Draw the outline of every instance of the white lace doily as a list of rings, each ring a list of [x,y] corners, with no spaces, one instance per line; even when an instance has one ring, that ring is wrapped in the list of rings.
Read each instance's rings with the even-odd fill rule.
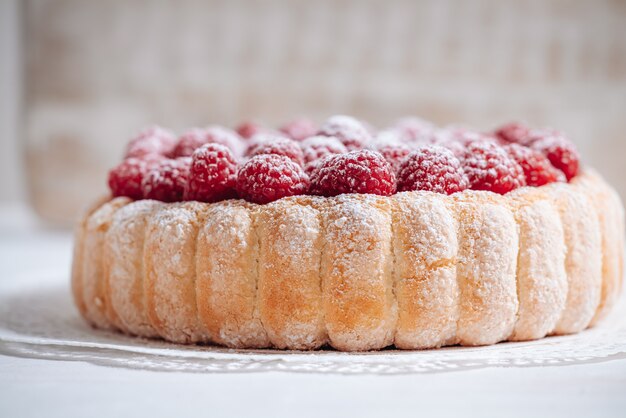
[[[181,346],[159,341],[141,339],[92,329],[80,319],[73,305],[66,279],[59,279],[58,284],[45,287],[22,287],[0,295],[0,353],[22,357],[82,361],[109,366],[155,370],[203,372],[251,372],[266,371],[325,372],[349,374],[369,373],[378,374],[427,373],[491,367],[522,367],[607,361],[626,357],[626,304],[623,296],[618,306],[606,320],[595,328],[576,335],[546,338],[542,340],[522,343],[505,343],[484,347],[451,347],[437,350],[417,351],[386,350],[379,352],[351,354],[333,351],[303,352],[264,350],[234,350],[210,346]]]

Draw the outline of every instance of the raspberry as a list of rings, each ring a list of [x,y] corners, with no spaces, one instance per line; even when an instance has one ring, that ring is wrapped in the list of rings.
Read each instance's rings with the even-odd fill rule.
[[[451,150],[457,158],[462,159],[465,154],[467,148],[470,144],[486,142],[494,145],[498,145],[498,141],[492,136],[468,130],[461,127],[450,127],[440,131],[436,135],[435,143]]]
[[[395,193],[395,176],[390,165],[381,154],[368,150],[360,150],[342,154],[328,156],[321,160],[318,166],[311,175],[311,193],[324,196],[333,196],[345,193],[367,193],[387,196]]]
[[[398,190],[402,191],[425,190],[449,195],[467,189],[469,186],[468,179],[464,172],[460,162],[449,149],[440,146],[432,145],[425,145],[419,147],[408,155],[401,165],[398,172]]]
[[[291,139],[278,137],[274,137],[263,140],[249,147],[246,153],[248,156],[253,157],[257,155],[266,154],[282,155],[290,159],[301,166],[304,164],[304,159],[303,152],[298,143]]]
[[[158,126],[153,126],[144,129],[128,143],[126,151],[125,158],[142,158],[148,155],[154,155],[169,156],[176,143],[176,138],[171,132]]]
[[[394,130],[397,131],[402,139],[407,142],[415,142],[420,143],[429,142],[435,129],[434,125],[422,119],[415,117],[405,117],[397,121],[394,126]]]
[[[580,158],[576,148],[561,132],[550,130],[537,130],[530,133],[530,147],[543,153],[549,160],[553,166],[563,172],[568,181],[578,174],[580,163]]]
[[[254,122],[245,122],[236,127],[236,131],[241,137],[245,139],[249,139],[258,134],[268,133],[272,131],[266,128],[261,125]]]
[[[376,151],[380,153],[387,161],[391,166],[394,173],[397,173],[403,161],[411,151],[411,149],[408,145],[404,144],[390,145],[384,145],[379,147]]]
[[[135,158],[127,158],[109,172],[108,177],[108,185],[114,197],[125,196],[134,199],[141,199],[143,196],[141,185],[143,179],[149,169],[149,163],[143,159]]]
[[[563,173],[554,167],[552,165],[546,156],[540,152],[524,146],[515,143],[511,143],[503,147],[507,152],[523,169],[527,186],[541,186],[550,183],[560,181],[565,181],[565,177]]]
[[[348,153],[347,149],[337,138],[328,136],[313,136],[304,140],[301,144],[305,165],[319,160],[328,155]]]
[[[241,155],[243,146],[238,136],[235,132],[223,127],[217,126],[213,126],[203,129],[195,128],[187,132],[180,137],[173,151],[173,157],[184,157],[191,156],[196,149],[205,144],[210,143],[217,143],[226,146],[236,155]]]
[[[305,118],[300,118],[292,121],[284,125],[280,129],[280,131],[292,139],[297,141],[301,141],[316,134],[316,127],[314,123],[310,120]]]
[[[530,131],[530,128],[523,124],[515,122],[511,122],[500,127],[494,131],[494,135],[498,138],[504,143],[517,143],[523,145],[527,145]]]
[[[364,145],[372,139],[370,132],[364,124],[356,119],[348,116],[338,115],[329,118],[322,126],[318,132],[318,135],[325,136],[332,136],[338,138],[346,147],[350,151],[360,149],[364,147]]]
[[[236,181],[237,163],[231,151],[226,147],[220,144],[210,143],[196,149],[192,155],[189,176],[184,192],[184,200],[195,200],[205,202],[214,202],[230,198],[234,198],[236,195],[235,189]]]
[[[181,201],[183,197],[185,186],[187,182],[191,160],[188,156],[175,159],[166,159],[161,161],[148,171],[142,182],[141,186],[144,198],[158,200],[165,202],[174,202]]]
[[[515,160],[508,156],[507,152],[499,146],[487,141],[477,141],[469,144],[462,159],[462,165],[468,177],[470,187],[475,190],[487,190],[495,193],[504,194],[510,191],[525,185],[525,179],[523,169]]]
[[[242,166],[238,173],[236,186],[239,196],[250,202],[261,204],[272,202],[281,198],[306,193],[309,185],[309,179],[300,166],[285,156],[272,154],[262,154],[253,157]]]

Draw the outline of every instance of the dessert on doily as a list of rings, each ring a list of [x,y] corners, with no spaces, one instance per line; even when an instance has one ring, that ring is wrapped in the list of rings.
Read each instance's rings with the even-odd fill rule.
[[[317,349],[327,345],[343,351],[378,350],[392,345],[400,349],[421,349],[455,345],[480,345],[537,339],[547,335],[576,333],[597,323],[610,312],[622,287],[625,209],[615,191],[595,172],[580,165],[578,151],[562,132],[512,123],[486,134],[459,127],[439,128],[416,118],[407,118],[380,132],[349,116],[333,116],[319,127],[302,118],[275,130],[247,122],[235,131],[217,126],[190,130],[177,137],[160,127],[147,128],[129,143],[124,160],[108,173],[111,196],[94,204],[77,225],[71,285],[79,312],[93,326],[145,337],[159,337],[176,343],[211,343],[237,348]]]

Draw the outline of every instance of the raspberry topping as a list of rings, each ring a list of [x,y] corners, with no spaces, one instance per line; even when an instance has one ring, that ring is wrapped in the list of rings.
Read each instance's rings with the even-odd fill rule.
[[[515,122],[511,122],[500,127],[494,131],[494,135],[498,138],[504,143],[516,143],[524,145],[528,145],[528,140],[530,129],[526,125],[519,123]]]
[[[309,185],[309,179],[300,166],[285,156],[272,154],[262,154],[253,157],[242,166],[238,173],[236,186],[239,196],[250,202],[261,204],[268,203],[282,198],[306,193]]]
[[[523,169],[517,162],[508,155],[506,151],[499,146],[487,141],[477,141],[469,144],[462,159],[462,165],[468,177],[470,187],[475,190],[487,190],[496,193],[503,194],[520,187],[526,185]]]
[[[387,161],[391,166],[394,173],[397,173],[402,163],[407,155],[411,152],[411,148],[407,144],[402,144],[390,145],[392,144],[379,147],[377,150]]]
[[[394,130],[397,131],[402,139],[407,142],[425,143],[430,142],[435,129],[434,125],[427,121],[416,117],[405,117],[397,121],[394,126]]]
[[[279,137],[267,138],[263,139],[256,143],[251,145],[246,152],[248,156],[253,157],[257,155],[266,154],[282,155],[290,159],[301,166],[304,164],[304,159],[303,152],[298,143],[291,139]]]
[[[530,137],[530,147],[543,153],[554,167],[562,171],[568,181],[578,174],[580,163],[580,158],[576,148],[561,132],[550,130],[540,130],[536,131],[532,131]]]
[[[196,149],[205,144],[210,143],[217,143],[226,146],[236,155],[241,155],[242,151],[242,145],[238,136],[235,132],[223,127],[217,126],[213,126],[205,129],[193,128],[180,137],[173,152],[173,157],[182,157],[191,156]]]
[[[143,159],[135,158],[127,158],[110,171],[108,175],[108,185],[114,197],[125,196],[134,199],[141,199],[143,195],[141,184],[149,168],[149,163]]]
[[[235,189],[236,183],[237,163],[231,151],[226,147],[220,144],[210,143],[202,146],[194,151],[191,158],[191,163],[188,180],[184,192],[184,199],[206,202],[214,202],[230,198],[234,198],[236,195]]]
[[[318,132],[318,135],[327,136],[332,136],[338,138],[346,147],[350,151],[351,151],[363,148],[367,142],[371,141],[372,138],[370,132],[364,124],[356,119],[348,116],[338,115],[329,118],[322,126]]]
[[[398,172],[398,191],[402,191],[425,190],[449,195],[469,188],[469,183],[459,160],[449,149],[440,146],[432,145],[425,145],[419,147],[408,155],[401,165]]]
[[[321,159],[326,156],[336,154],[343,154],[348,152],[345,146],[335,137],[317,136],[306,138],[301,144],[304,158],[305,166],[307,173],[310,173]]]
[[[317,129],[315,125],[311,120],[304,118],[300,118],[292,121],[284,125],[280,129],[280,131],[292,139],[297,141],[301,141],[307,138],[315,135]]]
[[[152,168],[151,168],[143,179],[141,186],[144,198],[158,200],[165,202],[174,202],[181,201],[183,197],[185,186],[187,182],[191,160],[188,156],[175,159],[165,159],[159,162]]]
[[[173,133],[158,126],[153,126],[143,130],[134,138],[129,142],[126,151],[125,158],[142,158],[146,156],[155,155],[168,156],[172,151],[176,143],[176,139]]]
[[[565,181],[566,179],[563,173],[554,167],[553,167],[548,158],[538,151],[515,143],[511,143],[503,147],[507,152],[523,169],[527,186],[541,186],[550,183],[560,181]]]
[[[393,194],[396,190],[394,174],[391,167],[381,154],[368,150],[361,150],[342,154],[328,156],[321,160],[318,166],[311,175],[311,193],[324,196],[333,196],[345,193],[367,193],[387,196]]]
[[[249,139],[258,134],[264,133],[268,133],[271,131],[261,125],[254,122],[245,122],[236,127],[236,131],[241,137],[245,139]]]

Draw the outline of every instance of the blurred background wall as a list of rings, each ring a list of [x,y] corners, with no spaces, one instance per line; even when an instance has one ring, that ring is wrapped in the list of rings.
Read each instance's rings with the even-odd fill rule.
[[[331,1],[228,1],[208,0],[158,1],[6,0],[2,8],[15,8],[15,56],[22,70],[2,74],[2,118],[15,112],[19,128],[2,139],[2,153],[18,153],[22,165],[16,164],[1,178],[2,197],[20,198],[17,190],[26,189],[27,200],[47,221],[68,223],[87,202],[105,191],[106,172],[120,157],[126,140],[146,124],[157,123],[178,131],[190,126],[217,123],[232,125],[247,118],[274,124],[304,114],[319,121],[333,113],[352,114],[382,126],[401,116],[418,115],[440,124],[463,123],[485,130],[508,120],[524,120],[535,126],[549,125],[565,130],[579,147],[586,162],[595,166],[626,195],[626,1],[535,0]],[[6,102],[6,85],[16,96]]]

